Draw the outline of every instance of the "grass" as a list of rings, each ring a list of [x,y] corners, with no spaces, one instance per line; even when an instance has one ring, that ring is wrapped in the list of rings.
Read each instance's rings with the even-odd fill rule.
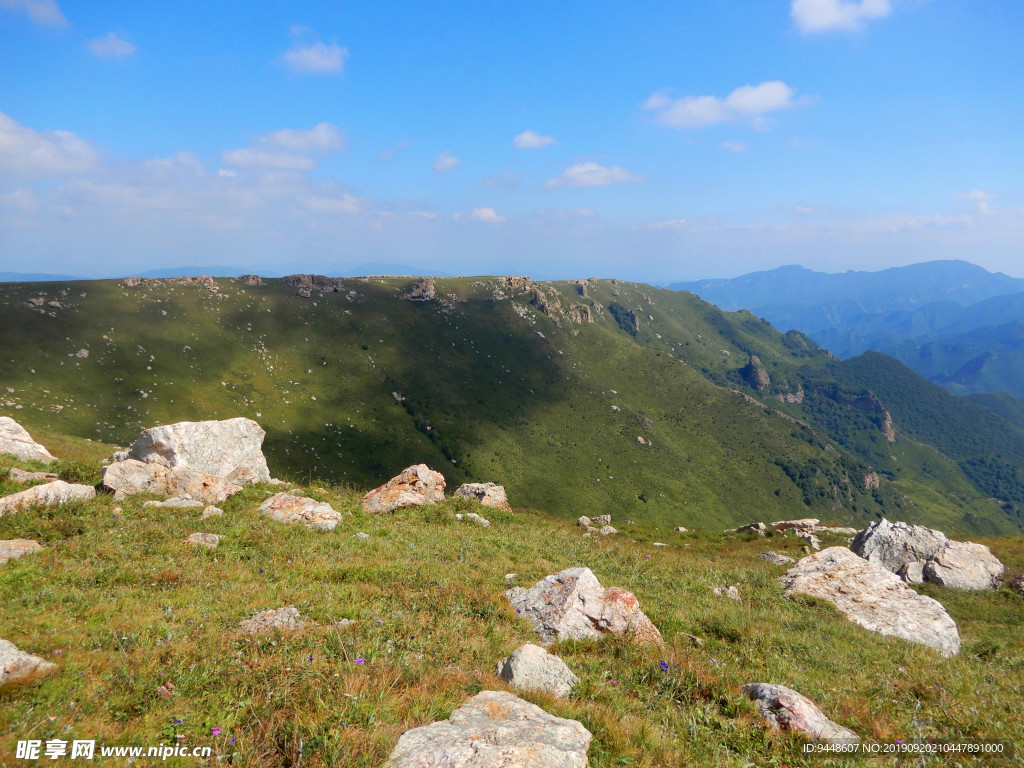
[[[766,540],[613,520],[620,535],[588,539],[570,523],[535,510],[487,511],[489,529],[453,518],[474,506],[461,500],[379,516],[362,513],[357,489],[313,482],[301,489],[347,515],[332,534],[279,524],[255,512],[271,488],[252,485],[223,504],[224,516],[200,522],[197,511],[142,507],[142,497],[116,502],[109,495],[59,508],[38,508],[0,517],[0,538],[37,538],[46,549],[0,566],[0,636],[61,666],[55,675],[0,689],[0,764],[12,764],[17,739],[95,738],[107,744],[183,743],[209,746],[235,766],[380,766],[404,730],[448,717],[466,698],[483,689],[505,689],[493,672],[497,661],[534,636],[502,598],[509,572],[523,587],[569,566],[589,566],[604,584],[629,588],[666,638],[664,648],[643,648],[621,640],[561,643],[553,649],[581,679],[564,701],[532,693],[523,696],[556,715],[580,720],[594,735],[590,766],[816,766],[849,763],[803,754],[801,738],[767,731],[738,687],[753,681],[779,682],[806,694],[834,719],[868,739],[913,741],[920,738],[1009,740],[1024,750],[1024,725],[1018,713],[1024,686],[1024,599],[1004,587],[992,593],[959,593],[932,586],[920,589],[944,603],[961,628],[963,654],[946,660],[928,648],[866,632],[820,600],[783,598],[775,579],[784,570],[756,557],[767,548],[799,558],[799,540],[781,535]],[[252,637],[237,634],[237,623],[259,610],[293,604],[311,624],[299,632]],[[1012,570],[1024,570],[1024,539],[984,539]],[[186,547],[182,540],[197,529],[224,535],[216,551]],[[98,467],[85,462],[60,464],[61,476],[95,477]],[[715,598],[712,588],[737,583],[744,602]],[[21,488],[4,482],[0,467],[0,494]],[[344,617],[357,622],[341,629],[331,626]]]

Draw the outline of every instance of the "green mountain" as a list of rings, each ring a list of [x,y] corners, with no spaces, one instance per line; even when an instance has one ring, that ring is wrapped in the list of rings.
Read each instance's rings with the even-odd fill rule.
[[[996,534],[1020,531],[1023,500],[1024,431],[980,405],[956,398],[879,354],[841,363],[800,332],[781,333],[749,312],[726,313],[692,295],[611,280],[533,283],[526,278],[383,279],[296,276],[257,284],[242,279],[107,281],[0,285],[0,326],[4,334],[0,413],[13,416],[39,437],[58,434],[125,446],[147,425],[247,415],[267,429],[266,453],[276,473],[299,481],[315,478],[359,488],[372,488],[409,464],[423,462],[443,471],[452,487],[467,480],[504,483],[514,503],[569,517],[607,512],[641,522],[715,528],[762,520],[812,516],[855,525],[882,516],[927,523],[951,532],[978,531]]]

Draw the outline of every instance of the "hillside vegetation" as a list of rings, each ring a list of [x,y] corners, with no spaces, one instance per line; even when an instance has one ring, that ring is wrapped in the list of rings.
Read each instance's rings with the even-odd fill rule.
[[[274,469],[284,478],[372,488],[405,466],[421,462],[443,470],[451,482],[493,481],[505,484],[514,503],[567,517],[605,512],[640,522],[717,529],[762,519],[816,516],[856,525],[881,516],[930,524],[948,531],[1019,532],[1024,490],[1015,474],[1024,463],[1024,431],[995,415],[987,422],[961,418],[961,400],[932,401],[939,390],[903,368],[911,384],[929,397],[914,398],[914,414],[897,407],[904,388],[884,389],[891,370],[868,357],[855,376],[799,332],[782,334],[749,312],[724,313],[692,295],[610,280],[534,284],[525,278],[387,278],[317,279],[297,277],[251,285],[240,279],[83,282],[0,286],[0,327],[5,328],[0,412],[15,417],[39,438],[56,435],[125,446],[145,427],[177,421],[249,416],[268,430],[265,448]],[[937,436],[920,426],[934,416],[943,409],[965,434]],[[948,442],[971,437],[969,450],[953,451]]]

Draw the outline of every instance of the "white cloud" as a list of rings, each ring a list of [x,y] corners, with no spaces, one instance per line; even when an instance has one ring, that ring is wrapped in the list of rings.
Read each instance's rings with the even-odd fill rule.
[[[723,149],[736,153],[741,153],[746,151],[749,149],[748,145],[742,142],[738,141],[727,140],[722,142],[719,146]]]
[[[505,221],[505,217],[497,214],[493,208],[483,207],[479,208],[474,208],[469,217],[474,220],[491,223],[499,223]]]
[[[264,167],[285,170],[308,170],[318,166],[313,156],[321,156],[345,149],[345,141],[340,129],[330,123],[320,123],[308,131],[284,129],[267,134],[257,139],[251,147],[223,151],[221,156],[222,164],[244,168]]]
[[[794,106],[795,89],[778,80],[763,82],[757,85],[745,85],[737,88],[724,98],[712,96],[690,96],[673,99],[663,92],[658,92],[651,95],[641,107],[656,112],[655,119],[661,124],[677,128],[695,128],[742,119],[752,119],[757,126],[766,114]]]
[[[0,8],[11,11],[24,11],[34,23],[43,26],[65,27],[69,25],[67,20],[54,0],[0,0]]]
[[[993,211],[990,201],[996,198],[996,195],[984,191],[980,189],[974,189],[966,193],[954,195],[954,199],[972,201],[976,203],[975,209],[978,213],[987,215]]]
[[[856,31],[869,21],[886,17],[892,13],[892,0],[792,0],[790,14],[798,29],[804,34],[834,31]]]
[[[113,32],[109,32],[103,37],[92,39],[87,42],[87,46],[93,54],[102,58],[122,58],[133,55],[137,50],[135,45],[121,38]]]
[[[553,137],[541,135],[531,130],[526,130],[514,137],[513,143],[516,148],[525,149],[539,149],[556,144],[557,142]]]
[[[297,26],[292,28],[291,33],[293,40],[292,48],[283,55],[282,62],[294,72],[301,73],[326,74],[341,73],[350,53],[347,49],[334,43],[327,44],[315,39],[312,31],[304,27]]]
[[[683,218],[678,218],[650,224],[650,228],[653,230],[668,230],[681,228],[687,224],[687,219]]]
[[[568,168],[558,177],[550,179],[544,185],[549,188],[570,187],[588,187],[605,186],[633,182],[640,182],[645,180],[644,176],[630,172],[619,166],[604,167],[595,162],[586,162],[574,165]]]
[[[389,159],[397,154],[402,149],[410,145],[409,140],[403,140],[394,146],[379,153],[379,157],[382,159]]]
[[[18,123],[0,111],[0,171],[17,176],[38,177],[82,172],[92,168],[98,163],[99,155],[92,145],[68,131],[39,132]]]
[[[230,178],[238,176],[237,172],[233,170],[220,168],[218,171],[218,176],[225,178]]]
[[[432,170],[439,173],[447,173],[456,167],[461,161],[451,152],[446,150],[439,153],[437,160],[431,166]]]
[[[299,198],[300,202],[311,211],[317,213],[358,213],[361,209],[361,201],[353,195],[343,192],[340,196],[328,197],[312,195]]]

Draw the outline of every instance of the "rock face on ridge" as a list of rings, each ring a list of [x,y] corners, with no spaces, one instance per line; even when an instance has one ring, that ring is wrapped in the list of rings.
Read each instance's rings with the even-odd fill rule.
[[[367,511],[378,513],[389,512],[404,506],[416,506],[433,504],[444,500],[445,480],[442,474],[432,470],[424,464],[418,464],[407,468],[384,484],[364,495],[362,502]]]
[[[869,562],[844,547],[831,547],[804,558],[779,579],[786,595],[805,594],[824,599],[832,603],[853,622],[868,630],[931,646],[947,657],[956,655],[961,648],[957,626],[940,603],[928,597],[919,595],[894,574],[881,566]]]
[[[760,714],[774,730],[784,729],[798,732],[820,742],[831,744],[854,744],[860,741],[859,737],[852,731],[830,720],[822,712],[812,701],[796,691],[784,686],[765,683],[755,683],[742,686],[741,690],[753,700]]]
[[[75,501],[86,501],[95,497],[96,491],[94,487],[78,484],[71,484],[58,480],[47,484],[35,486],[23,491],[0,498],[0,516],[25,508],[38,505],[59,505]]]
[[[12,455],[21,460],[49,463],[57,459],[47,451],[45,447],[34,441],[28,431],[12,418],[5,416],[0,416],[0,453]]]
[[[585,768],[592,734],[577,721],[558,718],[508,692],[500,691],[483,691],[468,700],[451,714],[449,719],[406,731],[400,738],[385,764],[386,768]]]
[[[261,448],[266,433],[256,421],[242,417],[219,421],[182,422],[145,429],[128,450],[128,458],[172,468],[181,468],[224,478],[236,484],[268,482],[271,477]]]
[[[529,620],[543,645],[569,639],[599,639],[608,634],[627,635],[639,643],[662,643],[661,633],[640,608],[638,601],[632,593],[620,587],[604,588],[589,568],[576,567],[548,576],[529,589],[515,588],[505,591],[505,596],[520,615]]]

